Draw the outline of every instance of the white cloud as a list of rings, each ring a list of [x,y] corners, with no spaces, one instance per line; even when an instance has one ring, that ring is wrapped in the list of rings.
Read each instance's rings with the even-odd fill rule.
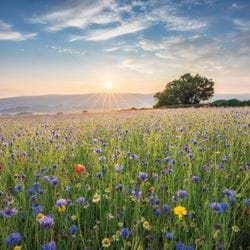
[[[205,20],[195,19],[181,15],[181,14],[176,6],[167,1],[159,2],[161,1],[133,1],[129,3],[125,2],[124,3],[111,0],[95,0],[93,1],[81,2],[67,8],[50,12],[44,15],[30,18],[30,22],[46,25],[46,29],[50,31],[57,31],[71,27],[85,30],[84,34],[78,34],[68,37],[70,42],[80,40],[101,41],[110,39],[124,35],[142,31],[156,24],[164,24],[167,30],[184,31],[192,31],[199,30],[207,26],[207,22]],[[96,24],[100,26],[93,28],[92,24]],[[134,10],[136,6],[137,11]]]
[[[242,31],[250,31],[250,20],[244,20],[238,19],[234,19],[233,22],[238,29]]]
[[[35,23],[46,24],[49,31],[58,31],[67,28],[71,27],[76,28],[84,28],[92,23],[102,24],[106,24],[112,22],[118,21],[118,17],[112,13],[108,12],[100,14],[106,9],[108,9],[113,2],[113,0],[103,0],[101,1],[93,1],[90,3],[86,3],[81,2],[70,7],[50,12],[44,15],[33,17],[29,19],[31,23]]]
[[[74,48],[68,47],[55,46],[51,46],[50,48],[55,51],[59,53],[65,53],[73,55],[85,55],[86,52],[84,51],[79,50]]]
[[[130,22],[125,22],[114,28],[95,30],[93,30],[90,32],[85,36],[71,37],[70,41],[82,40],[99,41],[110,39],[116,37],[122,36],[122,35],[134,33],[143,30],[147,28],[152,25],[146,20],[134,20]]]
[[[37,33],[22,33],[15,31],[12,30],[12,25],[11,25],[0,20],[0,40],[17,41],[22,41],[35,38],[37,35]]]
[[[126,59],[121,62],[120,67],[122,69],[127,69],[138,72],[138,73],[149,74],[153,74],[152,65],[151,65],[146,61],[141,61],[137,59],[138,60],[132,59]]]

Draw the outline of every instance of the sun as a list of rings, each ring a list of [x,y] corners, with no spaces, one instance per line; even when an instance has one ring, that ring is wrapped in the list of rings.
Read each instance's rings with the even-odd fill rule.
[[[106,90],[111,90],[113,87],[113,83],[110,81],[106,81],[104,84]]]

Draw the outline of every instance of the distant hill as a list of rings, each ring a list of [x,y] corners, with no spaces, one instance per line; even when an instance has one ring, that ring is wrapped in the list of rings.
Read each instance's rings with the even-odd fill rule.
[[[33,96],[22,96],[18,97],[4,98],[0,99],[0,114],[3,115],[11,114],[34,113],[51,113],[64,112],[87,111],[99,111],[110,110],[127,109],[132,107],[139,108],[149,108],[153,106],[155,102],[152,94],[147,94],[119,93],[108,94],[94,93],[92,94],[66,95],[55,95]],[[227,99],[236,98],[240,100],[245,100],[250,99],[250,94],[242,94],[238,95],[232,94],[220,94],[214,96],[211,101],[222,99]]]
[[[111,94],[92,93],[94,94],[64,95],[55,95],[33,96],[22,96],[18,97],[4,98],[0,99],[0,114],[17,114],[25,112],[38,113],[51,113],[62,112],[87,111],[99,111],[110,110],[127,109],[132,107],[141,108],[149,108],[153,106],[154,101],[153,94],[139,94],[123,93],[119,94],[115,93]]]

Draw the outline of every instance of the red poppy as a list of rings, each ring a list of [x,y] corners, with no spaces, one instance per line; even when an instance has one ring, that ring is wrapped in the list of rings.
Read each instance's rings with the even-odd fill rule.
[[[85,170],[85,166],[81,164],[77,164],[75,167],[75,172],[79,174],[83,172],[84,174]]]

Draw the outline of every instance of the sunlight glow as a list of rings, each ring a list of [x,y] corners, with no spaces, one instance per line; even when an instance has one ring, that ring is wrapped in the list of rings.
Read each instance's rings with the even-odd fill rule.
[[[107,90],[111,90],[113,87],[113,83],[110,81],[106,81],[104,85],[106,89]]]

